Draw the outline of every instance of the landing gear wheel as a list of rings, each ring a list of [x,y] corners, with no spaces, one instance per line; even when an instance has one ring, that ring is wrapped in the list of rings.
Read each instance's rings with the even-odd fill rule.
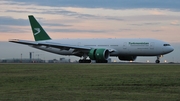
[[[82,61],[80,58],[79,63],[91,63],[91,60],[86,60],[82,59]]]
[[[108,63],[108,61],[106,60],[96,60],[96,63]]]
[[[159,63],[160,63],[160,60],[157,60],[154,62]]]

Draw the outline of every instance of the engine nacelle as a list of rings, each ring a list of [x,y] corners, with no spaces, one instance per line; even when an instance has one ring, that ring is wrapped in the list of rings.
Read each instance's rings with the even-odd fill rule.
[[[92,60],[107,60],[108,59],[110,55],[109,50],[105,49],[91,49],[88,55],[90,56],[88,57]]]
[[[119,60],[126,61],[132,61],[136,60],[137,56],[118,56]]]

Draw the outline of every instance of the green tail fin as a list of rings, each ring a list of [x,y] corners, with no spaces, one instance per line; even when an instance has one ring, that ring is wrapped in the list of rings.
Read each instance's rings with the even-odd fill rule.
[[[33,15],[29,15],[29,17],[28,15],[31,26],[35,41],[49,40],[51,40],[51,39],[45,31],[34,17]]]

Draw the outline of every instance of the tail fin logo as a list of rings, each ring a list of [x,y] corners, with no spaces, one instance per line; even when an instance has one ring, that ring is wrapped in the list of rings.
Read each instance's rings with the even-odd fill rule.
[[[40,28],[35,28],[33,29],[37,31],[37,32],[33,34],[35,35],[39,34],[41,32]]]

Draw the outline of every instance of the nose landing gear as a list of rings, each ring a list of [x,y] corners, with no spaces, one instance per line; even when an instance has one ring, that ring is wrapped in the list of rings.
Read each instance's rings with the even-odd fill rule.
[[[157,55],[157,60],[154,62],[159,63],[160,63],[160,57],[162,57],[162,55],[158,56]]]

